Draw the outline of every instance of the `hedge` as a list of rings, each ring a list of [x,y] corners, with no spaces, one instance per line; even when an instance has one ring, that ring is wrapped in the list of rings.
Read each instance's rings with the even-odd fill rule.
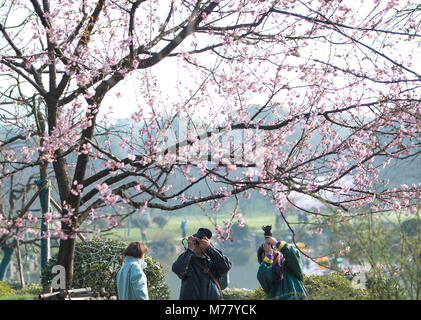
[[[77,242],[75,249],[74,264],[74,276],[72,286],[76,288],[90,287],[94,292],[103,288],[112,295],[116,295],[116,276],[123,263],[123,258],[122,251],[126,248],[127,244],[119,240],[101,239],[97,238],[85,243],[83,242]],[[147,278],[149,298],[152,300],[169,300],[170,294],[168,286],[164,279],[163,269],[161,265],[152,258],[146,255],[145,260],[148,266],[144,270]],[[57,257],[53,257],[49,262],[45,270],[42,274],[42,283],[49,286],[54,275],[51,271],[52,267],[57,264]]]

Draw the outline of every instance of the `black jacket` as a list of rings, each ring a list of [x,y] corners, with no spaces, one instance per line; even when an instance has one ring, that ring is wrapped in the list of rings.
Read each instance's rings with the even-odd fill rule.
[[[205,250],[206,258],[198,258],[192,251],[188,249],[178,257],[178,259],[172,264],[172,270],[182,280],[179,300],[219,300],[222,298],[216,285],[212,279],[197,264],[192,261],[192,259],[196,259],[203,265],[209,268],[210,272],[218,279],[220,280],[222,289],[226,288],[227,278],[227,274],[232,265],[231,261],[219,250],[211,246],[210,246]]]

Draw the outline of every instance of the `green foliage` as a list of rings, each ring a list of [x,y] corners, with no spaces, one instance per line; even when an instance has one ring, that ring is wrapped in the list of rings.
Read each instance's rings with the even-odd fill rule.
[[[122,251],[126,248],[127,244],[119,240],[103,239],[94,239],[88,242],[77,242],[75,250],[73,288],[78,288],[89,287],[95,291],[102,288],[116,296],[116,276],[123,263],[123,258]],[[144,261],[149,265],[144,271],[148,282],[148,291],[150,299],[158,299],[160,300],[169,299],[169,288],[165,281],[161,265],[152,258],[147,256]],[[50,285],[51,281],[54,276],[51,271],[52,267],[57,263],[57,257],[51,259],[42,275],[42,284]]]
[[[148,264],[144,271],[147,277],[149,298],[152,300],[168,300],[170,297],[170,293],[168,285],[164,279],[164,275],[162,265],[157,262],[152,258],[146,255],[145,262]]]
[[[42,293],[42,288],[41,284],[35,283],[31,283],[29,284],[28,284],[23,288],[19,290],[17,290],[17,294],[20,295],[33,295],[37,296]]]
[[[139,227],[143,226],[146,228],[150,227],[150,223],[149,219],[148,219],[144,216],[137,217],[133,215],[132,214],[130,221],[132,227],[136,227],[141,228]]]
[[[224,300],[250,300],[253,293],[253,290],[245,288],[227,288],[222,291]]]
[[[305,276],[304,280],[304,284],[307,291],[308,297],[311,300],[362,300],[371,299],[369,293],[364,289],[355,288],[352,283],[343,275],[339,273],[330,273],[332,274],[318,275],[313,275]],[[266,299],[266,294],[260,286],[253,291],[252,291],[248,298],[252,300],[262,300]]]
[[[228,288],[222,291],[224,300],[264,300],[266,297],[266,295],[261,287],[259,287],[254,290],[249,289],[245,288]]]
[[[3,297],[16,295],[16,291],[9,286],[5,281],[0,281],[0,297]]]
[[[9,297],[12,299],[16,299],[20,296],[25,296],[28,298],[39,295],[42,291],[42,288],[40,284],[36,284],[32,283],[29,284],[25,287],[21,289],[14,289],[8,284],[4,281],[0,281],[0,298]]]
[[[381,300],[402,300],[407,299],[405,291],[396,279],[382,275],[379,273],[371,273],[366,275],[366,287],[369,294],[372,299]]]
[[[355,288],[351,282],[346,277],[339,273],[329,273],[331,274],[319,275],[313,275],[305,276],[304,284],[308,294],[308,298],[311,300],[362,300],[370,298],[368,294],[365,289]]]
[[[236,223],[231,227],[231,231],[230,233],[234,240],[242,240],[247,239],[250,233],[248,225],[245,224],[243,227],[239,227],[239,225],[240,224]]]
[[[254,290],[251,296],[251,299],[254,300],[264,300],[266,297],[266,295],[262,287],[260,286]]]
[[[421,227],[419,223],[418,219],[414,218],[404,221],[401,225],[402,227],[402,231],[406,233],[408,237],[416,237],[420,232]]]
[[[164,256],[170,256],[174,254],[176,249],[174,243],[173,237],[172,236],[168,234],[162,233],[156,239],[156,240],[148,244],[148,248],[152,250],[153,251],[155,255]]]
[[[391,212],[386,216],[377,216],[369,211],[350,221],[345,221],[339,216],[332,218],[329,228],[332,236],[329,240],[331,246],[330,251],[335,252],[347,260],[349,264],[363,266],[371,271],[367,278],[367,290],[373,299],[409,299],[418,300],[421,296],[421,279],[419,271],[421,267],[421,222],[421,209],[414,212],[400,210]]]
[[[165,226],[168,222],[168,218],[164,216],[160,215],[156,215],[158,216],[154,216],[152,222],[158,225],[161,229],[165,227]]]

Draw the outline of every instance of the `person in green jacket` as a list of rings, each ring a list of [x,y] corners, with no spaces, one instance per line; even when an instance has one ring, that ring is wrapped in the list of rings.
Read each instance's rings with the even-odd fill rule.
[[[117,283],[117,295],[119,300],[149,300],[146,275],[143,270],[147,265],[144,259],[147,249],[146,245],[141,242],[131,242],[123,252],[125,259],[122,268],[118,271],[116,279]]]
[[[302,262],[298,250],[294,247],[289,245],[284,241],[277,241],[274,237],[266,236],[265,243],[260,246],[257,253],[258,260],[260,264],[257,275],[257,278],[268,299],[283,300],[306,300],[307,298],[303,281],[304,281]]]

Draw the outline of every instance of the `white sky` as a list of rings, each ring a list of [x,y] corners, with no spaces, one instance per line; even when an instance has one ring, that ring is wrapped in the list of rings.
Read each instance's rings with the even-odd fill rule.
[[[126,118],[136,111],[137,101],[141,103],[143,98],[138,86],[138,82],[133,81],[132,75],[121,82],[107,94],[104,103],[104,107],[101,112],[104,113],[109,111],[109,105],[113,107],[113,111],[112,118]],[[165,105],[166,97],[179,97],[179,91],[176,85],[178,77],[182,77],[183,83],[189,83],[194,78],[194,74],[186,74],[185,70],[180,68],[176,58],[166,58],[150,70],[156,75],[160,85],[162,94],[161,99]],[[342,2],[348,6],[356,10],[356,15],[363,16],[367,16],[374,5],[370,2],[350,0]],[[318,47],[309,47],[309,50],[302,50],[302,54],[314,57],[323,60],[326,56],[328,49],[318,45]],[[403,46],[392,50],[391,57],[399,61],[402,56],[404,60],[408,51],[408,47]],[[410,67],[421,74],[421,64],[417,64]],[[256,103],[263,102],[264,98],[259,97],[256,95],[255,99],[249,103]],[[411,60],[413,61],[421,60],[421,50],[417,50],[417,56]],[[372,40],[370,39],[359,39],[370,46]],[[414,45],[419,48],[421,41],[415,42],[410,45]],[[217,103],[223,103],[223,101],[218,101],[218,97],[213,97]],[[387,1],[382,1],[380,5],[385,6]],[[342,80],[339,76],[336,81],[340,83]],[[121,93],[120,97],[115,96],[117,92]],[[350,34],[352,34],[351,30],[345,30]],[[177,52],[181,49],[177,47]],[[374,88],[377,85],[372,84]]]
[[[109,112],[110,108],[112,113],[109,117],[117,119],[130,117],[136,111],[138,102],[142,104],[143,97],[139,87],[142,84],[133,80],[135,77],[132,74],[120,82],[117,86],[108,92],[104,100],[100,113],[102,115]],[[182,77],[184,83],[193,83],[194,74],[186,74],[185,70],[180,68],[176,58],[166,58],[150,69],[159,80],[160,89],[162,93],[161,100],[165,104],[167,97],[176,97],[180,95],[176,85],[178,77]],[[363,1],[348,0],[343,2],[348,6],[356,10],[356,15],[366,16],[370,11],[373,6],[371,2]],[[402,48],[401,52],[394,53],[393,56],[405,56],[408,48]],[[262,102],[265,100],[257,95],[250,103],[257,103]],[[421,60],[421,50],[417,50],[418,57],[414,57],[413,61]],[[411,67],[421,73],[421,63]],[[324,48],[319,47],[318,56],[323,58],[323,54]],[[215,95],[215,104],[222,103]],[[315,55],[316,51],[312,52],[307,52],[308,55]],[[385,5],[387,1],[382,1],[381,5]],[[122,94],[117,97],[118,92]],[[421,42],[418,41],[418,48]],[[179,52],[180,46],[177,50]]]

